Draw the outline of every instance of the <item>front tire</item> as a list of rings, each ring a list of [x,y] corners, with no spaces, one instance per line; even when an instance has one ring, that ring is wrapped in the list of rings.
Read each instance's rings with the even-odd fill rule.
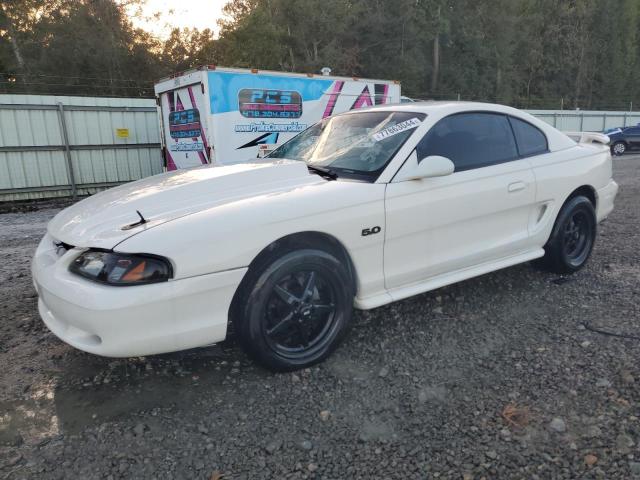
[[[546,253],[539,262],[544,268],[554,273],[571,274],[581,269],[586,263],[592,251],[595,241],[597,225],[594,207],[590,200],[583,196],[577,196],[568,200],[561,209],[549,239],[544,248]]]
[[[305,249],[287,253],[269,263],[260,271],[253,274],[242,297],[244,305],[240,305],[237,329],[239,342],[248,354],[265,367],[277,371],[289,371],[307,367],[324,359],[333,351],[343,337],[351,321],[354,294],[348,271],[342,263],[328,252],[312,249]]]
[[[626,151],[627,147],[625,143],[621,141],[618,141],[613,144],[611,148],[611,151],[613,155],[619,156],[623,155]]]

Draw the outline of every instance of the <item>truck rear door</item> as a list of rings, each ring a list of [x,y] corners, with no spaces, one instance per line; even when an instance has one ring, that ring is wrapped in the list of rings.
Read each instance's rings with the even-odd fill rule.
[[[167,170],[174,170],[198,166],[210,163],[210,151],[207,138],[207,116],[206,101],[202,84],[196,84],[178,87],[160,94],[160,101],[165,149],[165,158]]]

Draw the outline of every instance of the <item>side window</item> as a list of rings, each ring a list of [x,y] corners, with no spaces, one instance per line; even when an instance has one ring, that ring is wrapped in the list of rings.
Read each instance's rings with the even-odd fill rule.
[[[500,114],[475,112],[471,113],[455,114],[445,118],[432,127],[419,143],[417,147],[417,152],[419,160],[431,155],[439,155],[449,158],[454,163],[456,172],[502,163],[516,159],[518,155],[513,134],[506,116]]]
[[[510,117],[509,119],[513,128],[519,152],[521,156],[530,156],[548,152],[548,145],[546,137],[542,131],[530,124],[514,117]]]

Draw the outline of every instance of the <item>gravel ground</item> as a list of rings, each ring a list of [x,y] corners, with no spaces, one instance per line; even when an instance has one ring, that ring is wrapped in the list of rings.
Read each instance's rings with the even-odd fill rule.
[[[615,159],[615,176],[621,187],[615,212],[601,227],[596,248],[587,269],[567,278],[540,272],[528,264],[514,267],[357,315],[350,336],[329,360],[314,368],[292,374],[271,374],[252,364],[232,339],[216,347],[177,354],[122,360],[104,359],[77,351],[57,340],[40,323],[28,263],[48,220],[59,210],[0,214],[0,479],[142,478],[229,479],[252,478],[450,478],[459,479],[640,478],[640,228],[640,155]],[[592,328],[627,336],[619,337],[593,332]]]

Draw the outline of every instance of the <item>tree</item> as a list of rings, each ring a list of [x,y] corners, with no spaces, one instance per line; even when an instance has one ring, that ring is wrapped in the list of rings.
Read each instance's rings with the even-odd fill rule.
[[[630,101],[640,105],[640,2],[636,0],[406,0],[230,0],[224,8],[225,17],[219,23],[218,38],[212,30],[173,29],[165,40],[133,27],[128,14],[146,0],[15,0],[0,4],[0,76],[0,90],[51,93],[151,96],[154,80],[171,73],[206,64],[315,73],[327,65],[335,75],[395,79],[402,81],[404,94],[421,98],[462,98],[494,101],[526,107],[628,108]]]

